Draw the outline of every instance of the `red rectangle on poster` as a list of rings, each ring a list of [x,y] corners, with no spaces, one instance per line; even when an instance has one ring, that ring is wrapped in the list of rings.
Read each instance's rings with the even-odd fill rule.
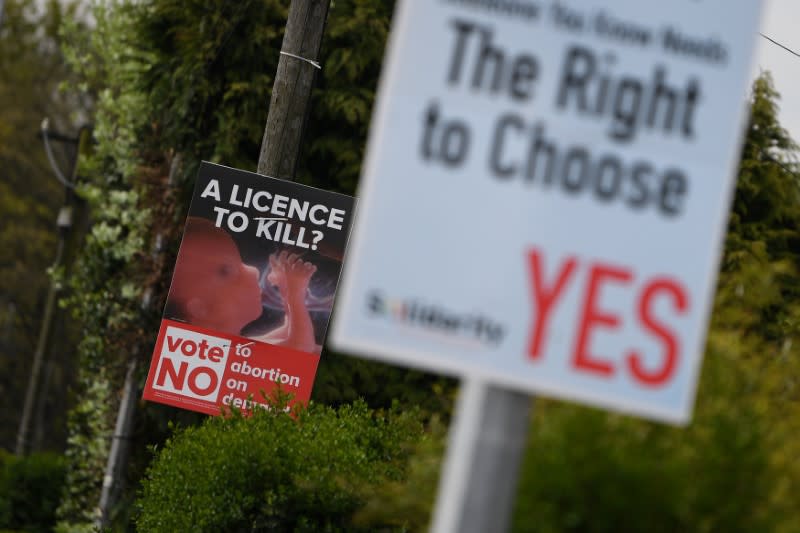
[[[267,407],[264,397],[277,388],[294,396],[290,405],[298,401],[306,403],[309,399],[319,359],[319,355],[286,348],[166,319],[162,322],[144,392],[144,399],[213,415],[220,415],[226,407],[234,407],[244,411]]]

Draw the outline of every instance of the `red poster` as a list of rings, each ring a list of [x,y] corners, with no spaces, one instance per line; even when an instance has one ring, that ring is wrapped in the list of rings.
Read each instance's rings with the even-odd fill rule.
[[[214,415],[220,414],[226,406],[246,411],[265,406],[264,397],[278,387],[294,396],[293,402],[309,400],[328,323],[352,215],[353,201],[351,197],[204,162],[199,172],[143,397],[152,401]]]

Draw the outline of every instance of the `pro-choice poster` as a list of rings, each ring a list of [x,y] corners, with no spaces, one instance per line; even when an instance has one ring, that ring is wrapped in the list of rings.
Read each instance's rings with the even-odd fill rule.
[[[478,375],[497,384],[557,396],[673,422],[686,422],[690,417],[746,115],[751,61],[762,2],[753,0],[398,0],[380,85],[359,192],[360,204],[331,339],[339,348],[370,357],[461,375]]]
[[[352,197],[205,162],[200,167],[144,392],[145,399],[210,414],[220,414],[225,406],[247,411],[267,407],[263,397],[278,387],[294,396],[294,402],[309,400],[336,289],[353,210]]]

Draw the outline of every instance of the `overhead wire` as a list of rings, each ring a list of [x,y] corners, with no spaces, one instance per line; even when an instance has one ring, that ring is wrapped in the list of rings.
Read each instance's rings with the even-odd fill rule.
[[[778,166],[786,172],[791,175],[800,180],[800,174],[796,173],[798,172],[787,167],[785,163],[782,162],[772,156],[767,152],[765,150],[759,149],[760,154],[765,160],[774,164]]]
[[[792,170],[763,150],[759,150],[762,156],[768,161],[781,167],[786,172],[800,179],[800,175],[796,171]],[[800,54],[794,50],[759,31],[759,35],[773,44],[781,48],[799,58],[800,58]]]
[[[768,36],[763,33],[759,32],[759,35],[776,45],[794,55],[800,58],[800,53],[797,52],[777,41]]]

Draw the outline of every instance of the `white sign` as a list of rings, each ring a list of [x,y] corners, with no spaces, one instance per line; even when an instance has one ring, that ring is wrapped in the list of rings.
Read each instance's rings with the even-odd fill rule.
[[[690,417],[746,114],[749,71],[761,6],[758,0],[571,0],[406,0],[398,3],[360,190],[361,202],[333,330],[334,345],[369,357],[460,375],[476,375],[506,386],[573,399],[667,421],[685,424]]]

